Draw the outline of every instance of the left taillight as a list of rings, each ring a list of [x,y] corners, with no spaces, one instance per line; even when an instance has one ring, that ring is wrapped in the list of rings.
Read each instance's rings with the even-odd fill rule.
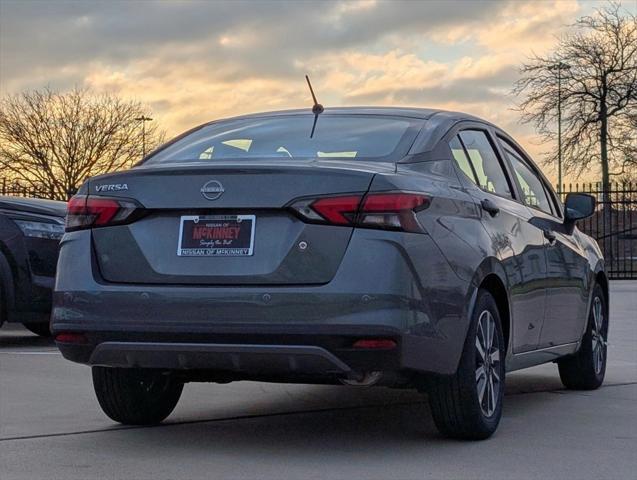
[[[417,212],[428,207],[431,202],[430,196],[421,193],[405,192],[379,192],[364,194],[355,194],[301,199],[292,203],[290,207],[299,216],[307,222],[346,226],[392,230],[420,233],[425,232],[415,216]]]
[[[76,195],[69,200],[67,208],[66,227],[67,232],[85,229],[102,227],[129,223],[140,216],[142,209],[141,205],[134,201],[129,199]]]

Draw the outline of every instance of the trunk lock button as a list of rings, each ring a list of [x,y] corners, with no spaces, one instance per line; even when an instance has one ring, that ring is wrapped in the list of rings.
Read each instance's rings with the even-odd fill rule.
[[[303,251],[307,249],[308,245],[307,242],[303,241],[300,241],[298,245],[299,250]]]

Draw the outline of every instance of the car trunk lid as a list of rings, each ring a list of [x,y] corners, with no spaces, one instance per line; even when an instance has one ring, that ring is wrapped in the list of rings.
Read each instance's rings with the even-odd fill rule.
[[[352,231],[352,227],[307,224],[285,207],[297,198],[367,191],[375,172],[393,170],[393,164],[332,161],[301,162],[275,161],[244,164],[179,165],[134,169],[128,172],[98,177],[89,182],[90,195],[133,199],[143,206],[147,214],[133,223],[93,229],[93,240],[98,266],[104,279],[116,283],[157,284],[257,285],[262,284],[320,284],[329,282],[334,275],[346,250]]]

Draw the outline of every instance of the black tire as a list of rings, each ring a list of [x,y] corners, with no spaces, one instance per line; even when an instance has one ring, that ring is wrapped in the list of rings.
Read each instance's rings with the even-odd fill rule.
[[[170,376],[153,370],[99,367],[93,367],[92,372],[94,388],[99,404],[106,415],[116,422],[128,425],[151,425],[161,423],[174,409],[177,404],[183,389],[183,383],[174,381]]]
[[[438,429],[443,435],[453,438],[471,440],[481,440],[490,437],[496,430],[502,414],[502,406],[504,394],[505,368],[505,346],[497,304],[491,294],[485,290],[479,290],[475,306],[457,373],[451,376],[442,376],[431,380],[429,387],[429,401],[434,421]],[[478,348],[477,343],[483,345],[485,321],[495,327],[492,338],[489,360],[485,361]],[[493,382],[492,396],[489,395],[490,384],[489,379]],[[479,368],[482,368],[482,376],[478,378]],[[482,388],[482,396],[478,393]]]
[[[582,338],[582,343],[579,350],[576,354],[558,360],[558,367],[561,381],[566,388],[576,390],[593,390],[598,388],[602,385],[605,375],[607,355],[608,315],[608,302],[601,286],[596,285],[594,289],[586,330]],[[596,316],[601,314],[601,319]]]
[[[40,322],[36,323],[24,323],[23,326],[28,330],[37,335],[41,337],[48,338],[52,336],[50,329],[49,322]]]

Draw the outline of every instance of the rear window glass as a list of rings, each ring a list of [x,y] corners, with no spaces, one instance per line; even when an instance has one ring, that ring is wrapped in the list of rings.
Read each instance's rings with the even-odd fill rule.
[[[212,162],[217,160],[240,159],[254,160],[275,158],[286,159],[350,159],[392,161],[406,154],[421,125],[417,120],[393,117],[354,115],[319,115],[314,127],[315,115],[304,115],[265,117],[217,122],[203,127],[176,141],[147,159],[146,164],[165,163]]]

